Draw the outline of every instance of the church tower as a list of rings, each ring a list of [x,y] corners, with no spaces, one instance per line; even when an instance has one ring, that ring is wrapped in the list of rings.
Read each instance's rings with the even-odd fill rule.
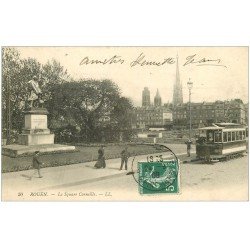
[[[173,106],[176,106],[178,104],[183,104],[182,86],[182,85],[180,81],[179,67],[178,60],[178,54],[176,58],[177,59],[176,62],[176,80],[174,84],[173,93]]]
[[[148,88],[146,87],[144,87],[144,90],[142,92],[142,106],[147,107],[145,106],[150,106],[150,92]]]
[[[157,88],[157,92],[154,98],[154,106],[161,106],[162,100],[161,102],[161,97],[159,93],[159,91]]]

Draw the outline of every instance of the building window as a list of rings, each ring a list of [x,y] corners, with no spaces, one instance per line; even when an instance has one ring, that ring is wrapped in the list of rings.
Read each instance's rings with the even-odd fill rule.
[[[228,132],[228,140],[229,142],[232,141],[231,138],[231,132]]]

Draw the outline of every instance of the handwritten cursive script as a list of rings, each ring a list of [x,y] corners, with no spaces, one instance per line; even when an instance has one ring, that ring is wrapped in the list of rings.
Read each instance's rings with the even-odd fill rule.
[[[137,58],[137,59],[131,62],[130,65],[132,67],[137,66],[135,65],[144,66],[161,66],[167,63],[168,64],[174,64],[175,62],[174,58],[171,57],[163,59],[162,61],[149,61],[145,59],[145,56],[142,52]]]
[[[159,67],[167,64],[171,65],[176,63],[176,61],[174,57],[163,57],[163,59],[159,60],[148,60],[148,59],[144,53],[142,52],[134,60],[130,61],[129,65],[131,68],[135,67],[152,66]],[[102,59],[90,59],[89,56],[85,56],[80,62],[79,64],[80,66],[87,65],[109,65],[116,64],[120,65],[125,63],[126,62],[124,58],[122,56],[118,55],[114,55],[110,57]],[[218,66],[227,68],[228,67],[222,64],[221,63],[221,59],[212,59],[203,57],[203,58],[198,56],[197,54],[193,54],[186,57],[186,60],[183,66],[191,65],[198,66]]]
[[[114,55],[114,56],[110,57],[112,58],[101,60],[90,60],[88,56],[87,56],[81,60],[80,65],[81,67],[81,65],[96,64],[100,64],[104,65],[109,64],[123,64],[124,62],[124,61],[121,56]]]
[[[187,57],[186,56],[186,61],[183,66],[189,65],[191,64],[195,64],[197,66],[219,66],[228,68],[226,66],[221,64],[221,59],[206,59],[208,58],[197,59],[197,54],[193,54],[195,55],[191,55]]]
[[[141,66],[162,66],[166,64],[173,64],[175,63],[175,59],[171,57],[165,58],[162,60],[155,61],[147,60],[145,55],[143,54],[145,53],[141,53],[136,59],[131,61],[130,66],[130,67]],[[87,65],[95,64],[104,65],[119,64],[123,64],[125,61],[122,57],[118,55],[111,56],[113,57],[102,59],[91,59],[87,56],[82,59],[79,64],[80,66]]]

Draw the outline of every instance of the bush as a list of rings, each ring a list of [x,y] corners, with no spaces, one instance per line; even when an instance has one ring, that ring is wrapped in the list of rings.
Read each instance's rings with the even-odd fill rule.
[[[53,129],[52,130],[55,135],[55,142],[58,143],[70,143],[75,142],[75,138],[77,137],[77,130],[75,126],[69,125],[68,126],[59,128]]]

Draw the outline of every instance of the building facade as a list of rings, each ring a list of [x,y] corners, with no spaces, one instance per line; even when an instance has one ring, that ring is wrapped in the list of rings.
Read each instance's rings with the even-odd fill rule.
[[[168,106],[162,106],[162,100],[158,88],[154,99],[154,105],[150,105],[150,92],[149,90],[146,86],[142,92],[142,107],[138,107],[134,109],[131,113],[131,120],[132,128],[135,129],[141,129],[158,128],[162,128],[164,129],[172,127],[173,120],[172,116],[172,112],[169,108]]]
[[[228,122],[247,125],[246,114],[246,110],[244,104],[240,103],[236,101],[217,101],[214,102],[191,103],[191,119],[192,127],[195,128],[212,125],[210,124],[214,123],[223,122]],[[173,108],[173,124],[174,128],[188,128],[190,119],[189,103],[185,103],[187,104],[178,105]]]
[[[173,101],[174,102],[162,105],[162,101],[158,88],[154,100],[154,105],[151,105],[150,98],[150,91],[146,86],[142,92],[142,107],[137,107],[131,113],[131,120],[132,128],[137,129],[162,128],[167,129],[185,129],[189,128],[190,122],[190,109],[189,103],[183,103],[182,85],[180,79],[178,59],[177,55],[176,62],[176,78],[173,90]],[[226,122],[248,125],[248,105],[241,103],[243,102],[239,99],[228,101],[217,101],[213,102],[191,103],[191,122],[192,128],[196,128],[213,125],[213,123]]]
[[[158,128],[168,128],[172,127],[173,118],[172,117],[172,111],[162,106],[150,106],[148,107],[138,107],[133,111],[132,120],[132,128],[135,129],[148,129],[153,127]]]

